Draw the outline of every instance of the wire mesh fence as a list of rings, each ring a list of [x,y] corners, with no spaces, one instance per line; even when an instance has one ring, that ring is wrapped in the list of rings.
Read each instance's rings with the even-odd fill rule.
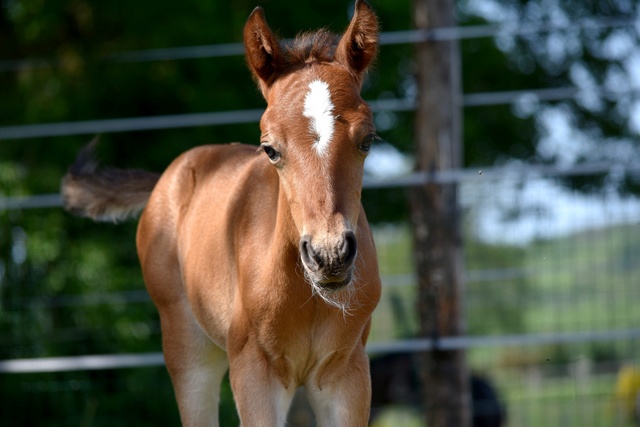
[[[467,348],[467,360],[474,375],[488,382],[497,393],[507,415],[505,426],[631,426],[637,417],[640,342],[637,329],[640,315],[636,302],[640,296],[640,265],[637,261],[640,237],[640,204],[637,199],[606,190],[589,194],[576,190],[565,176],[490,175],[476,172],[476,179],[465,179],[460,185],[460,204],[463,214],[465,273],[465,314],[468,334],[464,342],[439,341],[444,348]],[[392,225],[375,230],[385,285],[385,297],[374,321],[373,340],[413,337],[418,331],[415,310],[416,291],[411,273],[410,232],[406,226]],[[413,423],[423,425],[419,412],[414,410]],[[396,422],[397,418],[391,418],[384,426]]]
[[[459,184],[464,263],[466,335],[462,337],[418,337],[415,272],[408,223],[378,224],[374,226],[383,282],[383,297],[374,317],[370,345],[376,409],[374,425],[424,425],[418,376],[419,352],[440,349],[464,349],[473,374],[475,426],[630,426],[638,420],[640,380],[640,311],[636,307],[640,291],[640,200],[619,195],[614,185],[587,192],[577,190],[576,178],[605,180],[622,167],[609,164],[585,164],[563,169],[519,165],[512,169],[472,170],[365,181],[369,193],[383,187],[398,192],[430,180]],[[60,211],[58,194],[0,200],[0,425],[105,426],[179,425],[179,419],[168,375],[162,366],[159,320],[140,277],[134,245],[135,224],[75,226],[76,221]],[[254,122],[261,116],[261,108],[231,111],[7,126],[0,127],[0,140]],[[505,28],[480,26],[384,33],[380,41],[386,45],[528,33],[554,30],[547,26]],[[585,88],[564,87],[461,94],[462,106],[514,105],[523,100],[550,101],[579,98]],[[105,58],[105,62],[127,62],[239,55],[243,50],[236,44],[125,52]],[[405,97],[371,101],[373,112],[407,112],[415,109],[415,98]],[[633,26],[635,17],[573,22],[570,26],[585,29]],[[0,72],[57,66],[49,60],[0,61]],[[237,426],[230,389],[224,385],[221,418]],[[7,170],[0,170],[0,190],[7,195],[17,180],[6,181]],[[611,97],[619,95],[596,86],[587,90]]]
[[[640,293],[640,264],[636,261],[640,248],[640,201],[609,190],[587,193],[573,189],[569,174],[541,175],[461,171],[458,176],[465,262],[465,309],[467,336],[461,337],[422,338],[417,336],[416,293],[410,231],[407,224],[379,224],[374,227],[384,287],[382,300],[375,314],[369,348],[373,363],[383,359],[381,375],[374,375],[374,396],[390,372],[399,392],[386,396],[374,419],[375,425],[422,423],[416,353],[433,348],[464,348],[475,379],[493,391],[508,426],[632,426],[640,382],[640,311],[635,307]],[[111,260],[99,244],[60,256],[61,268],[53,268],[46,251],[56,252],[42,233],[65,234],[60,209],[3,210],[5,243],[0,271],[2,292],[0,320],[2,399],[11,410],[0,415],[0,425],[30,425],[36,413],[47,414],[48,425],[144,425],[154,423],[154,405],[174,406],[169,379],[161,367],[159,323],[139,276],[129,277],[128,281],[110,285],[109,271],[124,258],[135,265],[133,236],[135,224],[120,226],[94,225],[98,242],[100,233],[122,233],[122,253]],[[233,403],[228,390],[224,403],[233,418]],[[85,284],[72,288],[61,283],[71,278]],[[474,414],[482,413],[482,399],[476,397]],[[83,262],[99,265],[97,271],[85,266]],[[34,287],[34,274],[42,285]],[[104,358],[91,359],[92,355],[109,355]]]

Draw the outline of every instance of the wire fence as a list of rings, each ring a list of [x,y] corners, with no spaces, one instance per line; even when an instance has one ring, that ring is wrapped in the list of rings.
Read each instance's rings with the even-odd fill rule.
[[[443,41],[493,37],[503,34],[518,35],[558,31],[585,30],[592,30],[637,25],[637,19],[629,16],[619,16],[615,17],[602,17],[594,19],[583,19],[567,24],[560,25],[552,23],[518,26],[506,25],[476,25],[439,28],[427,30],[411,30],[387,32],[381,32],[379,41],[381,46],[387,46],[418,43],[430,41]],[[125,63],[193,59],[235,56],[244,54],[244,46],[240,43],[221,44],[140,50],[114,53],[104,58],[106,62]],[[12,72],[30,69],[45,68],[58,66],[55,61],[41,58],[32,59],[0,60],[0,72]]]
[[[404,189],[432,182],[458,185],[465,256],[465,309],[467,329],[466,336],[417,338],[418,321],[415,309],[416,279],[412,261],[410,233],[406,224],[378,225],[375,230],[384,287],[382,301],[376,312],[368,350],[373,358],[411,354],[427,351],[465,349],[472,370],[493,385],[508,411],[509,426],[630,426],[638,387],[622,387],[640,377],[636,369],[640,362],[640,312],[635,306],[640,297],[640,274],[636,255],[640,252],[640,204],[635,197],[624,197],[605,189],[587,194],[572,190],[571,178],[616,175],[640,175],[639,165],[605,162],[567,167],[522,165],[405,175],[389,179],[365,178],[365,189]],[[135,352],[135,341],[160,341],[159,323],[149,297],[138,280],[115,289],[45,296],[37,289],[23,287],[16,295],[2,300],[2,347],[22,356],[0,360],[0,371],[6,384],[41,405],[39,411],[56,413],[47,403],[63,395],[61,407],[83,409],[73,418],[60,423],[89,425],[98,402],[108,402],[114,392],[144,395],[171,389],[165,374],[156,370],[165,363],[159,351]],[[257,122],[262,109],[0,127],[0,139],[17,139]],[[0,260],[0,287],[21,286],[20,282],[6,284],[9,273],[19,278],[29,250],[28,239],[39,233],[65,234],[54,217],[60,213],[61,199],[57,193],[29,196],[0,198],[0,213],[41,216],[41,229],[23,231],[18,218],[7,231],[13,241],[8,260]],[[409,31],[382,34],[381,42],[386,45],[493,36],[505,31],[520,34],[561,29],[553,26],[517,27],[477,26],[439,29],[428,32]],[[121,52],[104,59],[115,62],[136,62],[236,55],[243,53],[239,44]],[[465,107],[515,103],[525,97],[548,101],[576,98],[581,93],[577,87],[466,94],[461,99]],[[636,25],[636,20],[628,17],[574,22],[573,28],[594,28]],[[394,99],[370,102],[373,111],[413,111],[414,100]],[[0,61],[0,72],[52,65],[51,60]],[[65,268],[78,272],[79,280],[100,282],[101,278],[77,265],[80,261]],[[41,358],[50,342],[70,349],[69,354]],[[105,262],[99,249],[82,247],[83,254],[98,263]],[[135,426],[136,421],[109,415],[106,423]],[[146,410],[144,400],[131,397],[149,420],[153,409]],[[92,317],[99,310],[111,323],[102,325]],[[0,424],[14,425],[21,422],[0,417]],[[45,280],[53,282],[56,278],[34,269]],[[60,319],[72,313],[72,321]],[[173,400],[170,390],[166,402]]]
[[[138,117],[69,122],[5,126],[0,127],[0,139],[20,139],[149,130],[251,123],[259,121],[263,111],[259,109],[208,112],[146,117]],[[546,32],[586,29],[590,30],[637,25],[637,19],[631,16],[579,20],[569,25],[540,24],[514,27],[507,24],[502,26],[492,25],[466,26],[432,29],[424,31],[416,30],[385,32],[380,35],[380,45],[392,45],[492,37],[502,34],[517,35]],[[245,51],[240,43],[144,50],[116,53],[105,59],[119,63],[157,61],[218,57],[242,55]],[[462,98],[462,106],[471,107],[511,104],[525,99],[529,102],[554,101],[573,99],[581,95],[582,91],[576,87],[557,87],[553,88],[535,88],[511,91],[464,94]],[[415,99],[386,99],[368,101],[373,111],[414,111]],[[13,71],[51,66],[51,61],[40,59],[0,60],[0,71]],[[590,87],[588,91],[609,97],[620,95],[607,89]]]
[[[549,425],[628,426],[631,421],[626,398],[635,391],[620,389],[640,362],[640,314],[635,303],[640,297],[640,273],[637,261],[640,238],[640,201],[605,191],[588,195],[571,189],[565,180],[573,177],[604,176],[617,173],[640,174],[637,167],[602,163],[567,168],[522,166],[452,171],[427,175],[415,174],[386,181],[366,180],[366,187],[375,191],[385,188],[406,188],[431,182],[458,184],[465,253],[465,311],[468,332],[465,336],[417,338],[418,321],[414,305],[416,293],[409,229],[403,224],[378,225],[374,228],[383,282],[383,298],[375,314],[368,350],[374,363],[382,359],[391,371],[394,364],[407,363],[406,356],[426,351],[465,350],[476,381],[484,381],[496,390],[509,415],[509,426]],[[101,402],[110,394],[91,377],[102,371],[118,379],[150,375],[157,377],[164,362],[160,352],[120,353],[118,340],[107,346],[115,351],[110,354],[81,353],[89,330],[80,321],[74,328],[48,329],[45,336],[19,320],[35,309],[41,313],[75,312],[81,317],[98,309],[113,310],[115,323],[101,327],[129,330],[135,339],[160,341],[158,319],[128,315],[140,310],[148,314],[154,310],[149,297],[142,288],[119,291],[48,296],[32,290],[17,298],[2,300],[4,319],[12,318],[16,328],[23,328],[22,337],[12,342],[0,335],[3,346],[26,345],[23,354],[38,354],[38,343],[59,342],[73,350],[74,355],[51,357],[25,357],[0,360],[0,372],[27,394],[44,399],[54,395],[80,396],[94,393]],[[47,195],[42,204],[39,199],[4,199],[1,206],[7,212],[16,211],[45,217],[59,212],[57,195]],[[125,379],[114,390],[127,390]],[[62,376],[62,383],[46,375]]]
[[[258,122],[264,110],[260,109],[243,110],[140,117],[37,124],[9,126],[0,126],[0,139],[21,139],[121,132],[125,132],[193,127],[253,123]],[[555,101],[573,99],[581,95],[581,91],[574,87],[559,87],[555,88],[465,94],[462,98],[462,105],[466,107],[474,107],[496,105],[510,105],[525,99],[530,102]],[[416,102],[411,99],[384,99],[368,101],[373,112],[403,112],[416,110]],[[612,92],[601,89],[594,91],[603,95],[612,95]]]

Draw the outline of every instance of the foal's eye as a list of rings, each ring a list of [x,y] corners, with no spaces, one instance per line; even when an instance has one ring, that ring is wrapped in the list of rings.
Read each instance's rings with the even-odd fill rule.
[[[278,160],[281,156],[279,152],[274,149],[271,146],[265,145],[262,146],[264,152],[265,152],[271,161],[274,162]]]
[[[359,147],[360,151],[364,153],[368,153],[370,151],[372,143],[376,141],[381,139],[374,133],[370,133],[372,134],[367,135],[362,142]]]

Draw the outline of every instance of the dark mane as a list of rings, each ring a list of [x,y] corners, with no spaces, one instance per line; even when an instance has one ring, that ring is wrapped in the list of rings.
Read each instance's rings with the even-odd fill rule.
[[[334,60],[336,48],[340,40],[340,36],[323,29],[317,31],[304,33],[300,34],[293,40],[283,42],[283,51],[287,65],[292,66],[313,61],[326,62],[330,62]]]

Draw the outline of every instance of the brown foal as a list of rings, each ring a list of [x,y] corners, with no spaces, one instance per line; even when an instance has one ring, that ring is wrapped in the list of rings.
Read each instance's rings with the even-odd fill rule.
[[[364,161],[375,135],[370,109],[359,94],[363,76],[378,50],[378,19],[366,3],[359,0],[347,30],[341,37],[322,31],[305,34],[287,45],[276,40],[259,7],[249,16],[244,33],[247,62],[268,104],[261,121],[261,149],[240,144],[205,146],[188,151],[176,159],[161,176],[135,170],[97,169],[91,158],[92,145],[83,150],[63,181],[62,190],[67,210],[99,220],[121,220],[142,210],[137,236],[137,247],[146,286],[160,314],[165,359],[173,384],[184,426],[217,426],[220,382],[229,368],[231,384],[243,426],[283,426],[296,387],[304,385],[320,426],[367,426],[371,392],[368,361],[365,351],[372,313],[380,298],[380,283],[374,242],[360,202]]]

